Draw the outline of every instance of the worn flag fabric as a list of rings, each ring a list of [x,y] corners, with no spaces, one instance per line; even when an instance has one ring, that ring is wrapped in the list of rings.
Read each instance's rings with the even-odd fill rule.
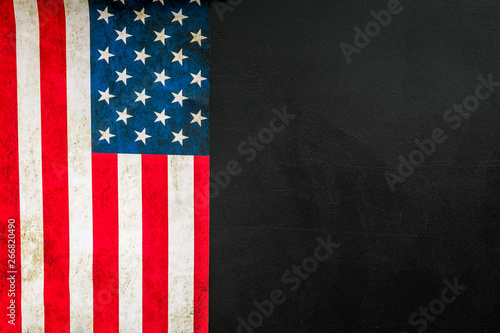
[[[208,332],[209,168],[209,6],[207,0],[2,0],[2,16],[0,20],[0,86],[2,104],[0,109],[1,163],[0,211],[2,276],[0,283],[1,332]]]

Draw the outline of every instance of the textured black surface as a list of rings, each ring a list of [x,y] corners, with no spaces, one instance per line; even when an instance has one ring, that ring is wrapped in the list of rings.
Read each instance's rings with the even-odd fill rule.
[[[242,0],[233,0],[233,11],[224,12],[222,21],[212,5],[211,14],[211,174],[219,173],[231,159],[239,162],[241,170],[211,202],[210,332],[237,332],[237,317],[245,318],[257,308],[251,302],[267,299],[275,288],[283,290],[287,299],[253,332],[416,332],[421,326],[408,325],[409,316],[440,296],[446,279],[468,285],[467,289],[427,326],[426,332],[500,332],[500,255],[499,251],[500,161],[500,88],[454,131],[442,119],[443,113],[475,90],[478,75],[500,79],[500,1],[400,1],[404,8],[348,65],[339,47],[340,42],[353,43],[355,25],[363,28],[372,18],[369,11],[384,9],[388,1],[320,0]],[[430,138],[433,128],[443,128],[449,138],[392,193],[384,178],[384,171],[397,172],[399,154],[407,157],[416,147],[413,140]],[[329,236],[340,245],[338,257],[327,259],[294,291],[281,280],[282,274],[314,252],[317,237]],[[298,116],[248,163],[238,151],[238,145],[270,124],[273,108],[284,109]]]

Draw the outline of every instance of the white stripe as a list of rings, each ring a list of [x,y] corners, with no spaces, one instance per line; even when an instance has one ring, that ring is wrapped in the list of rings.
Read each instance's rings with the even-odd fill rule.
[[[92,214],[92,178],[91,131],[90,78],[90,37],[89,8],[87,0],[65,0],[66,36],[67,96],[68,156],[69,215],[70,264],[69,269],[70,307],[70,332],[93,332],[93,293],[92,270],[93,237]]]
[[[168,332],[193,332],[194,265],[194,160],[192,156],[169,156],[168,171],[168,251],[169,255],[168,264]]]
[[[14,0],[14,4],[16,27],[16,44],[18,99],[19,167],[20,197],[21,239],[21,283],[22,293],[21,297],[22,325],[23,332],[44,332],[44,270],[43,233],[43,203],[42,180],[41,147],[41,119],[39,30],[37,4],[37,0]]]
[[[118,190],[119,236],[119,332],[142,332],[142,194],[141,163],[141,155],[135,154],[118,154]]]

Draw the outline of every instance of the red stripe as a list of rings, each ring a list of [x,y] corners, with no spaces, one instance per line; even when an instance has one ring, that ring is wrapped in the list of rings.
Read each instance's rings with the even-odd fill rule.
[[[194,234],[195,239],[194,264],[195,268],[194,275],[194,333],[204,333],[208,332],[208,304],[209,270],[209,169],[210,161],[209,156],[194,156],[194,221],[195,225]]]
[[[21,332],[21,306],[20,261],[21,257],[20,248],[20,223],[19,200],[19,177],[18,164],[17,105],[16,44],[14,9],[12,1],[3,1],[2,6],[2,14],[0,21],[0,88],[2,94],[2,104],[0,108],[0,163],[0,246],[0,258],[3,268],[0,274],[0,307],[5,313],[0,321],[0,332]],[[15,326],[8,323],[9,317],[5,315],[11,300],[15,300]],[[14,290],[15,297],[10,290],[7,269],[17,271]],[[9,242],[8,219],[15,219],[15,226],[13,235],[14,239]],[[14,249],[7,249],[10,242]],[[4,265],[15,265],[14,269]],[[16,262],[7,262],[13,258]],[[9,250],[16,252],[9,254]]]
[[[116,154],[92,154],[93,218],[93,277],[94,299],[94,333],[118,332],[119,316],[119,296],[118,291],[119,285],[118,274],[119,270],[118,261],[119,256],[118,251],[118,162]]]
[[[44,236],[44,286],[45,328],[46,332],[69,332],[70,326],[69,279],[69,230],[67,129],[66,63],[65,24],[65,16],[63,0],[39,0],[38,4],[40,31],[40,71],[41,109],[42,165]]]
[[[168,326],[168,155],[142,155],[142,182],[143,226],[143,331],[148,333],[167,332]]]

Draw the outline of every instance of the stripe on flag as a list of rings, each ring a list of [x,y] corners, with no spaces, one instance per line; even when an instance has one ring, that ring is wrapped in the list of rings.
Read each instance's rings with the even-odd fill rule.
[[[71,331],[91,332],[93,327],[93,293],[92,272],[93,255],[92,186],[91,122],[90,87],[90,41],[88,37],[90,33],[88,6],[86,2],[65,0],[64,5],[66,21],[66,41],[67,101],[68,179],[69,195],[68,199],[69,207],[69,281],[70,303],[70,327]]]
[[[66,69],[65,17],[62,0],[38,1],[40,40],[40,78],[42,157],[43,217],[44,257],[44,292],[45,314],[45,331],[50,332],[65,332],[69,331],[69,240],[68,172],[67,116]]]
[[[42,152],[40,82],[40,60],[38,10],[36,0],[14,0],[16,31],[17,80],[18,96],[17,110],[18,114],[19,162],[20,221],[21,239],[21,282],[22,298],[21,302],[22,320],[22,326],[40,332],[44,331],[45,310],[44,305],[44,246],[42,170]]]
[[[142,161],[143,201],[143,331],[148,332],[158,332],[165,331],[168,326],[168,250],[168,211],[168,155],[143,155]]]
[[[168,302],[169,316],[168,327],[170,332],[185,332],[192,331],[193,323],[194,267],[194,211],[193,207],[194,193],[194,169],[193,158],[188,156],[169,156],[168,167],[168,204],[169,208],[168,215],[168,226],[169,230],[168,249],[169,256],[168,267]]]
[[[121,331],[142,332],[142,208],[141,155],[121,154],[118,157],[118,197],[119,243],[119,327]]]
[[[194,271],[194,332],[208,332],[208,298],[209,276],[209,185],[210,179],[209,166],[210,162],[208,156],[197,156],[194,160],[194,229],[195,234]]]
[[[93,287],[94,333],[118,332],[119,319],[118,296],[118,183],[118,160],[116,154],[93,154],[92,159],[93,220]]]
[[[2,107],[0,111],[0,139],[2,143],[0,147],[0,163],[1,167],[0,174],[0,258],[5,261],[2,267],[7,268],[2,270],[0,276],[0,307],[10,313],[11,301],[14,301],[15,308],[18,313],[15,321],[17,329],[10,323],[12,316],[4,316],[0,323],[0,332],[20,332],[21,320],[19,310],[21,306],[20,259],[19,188],[19,172],[18,143],[17,128],[18,124],[17,105],[17,90],[16,45],[15,40],[16,34],[13,2],[5,2],[2,8],[2,24],[0,24],[0,91],[2,91]],[[17,272],[15,281],[11,283],[9,270]],[[14,229],[9,229],[8,224],[14,220]],[[14,295],[10,286],[14,286]]]

